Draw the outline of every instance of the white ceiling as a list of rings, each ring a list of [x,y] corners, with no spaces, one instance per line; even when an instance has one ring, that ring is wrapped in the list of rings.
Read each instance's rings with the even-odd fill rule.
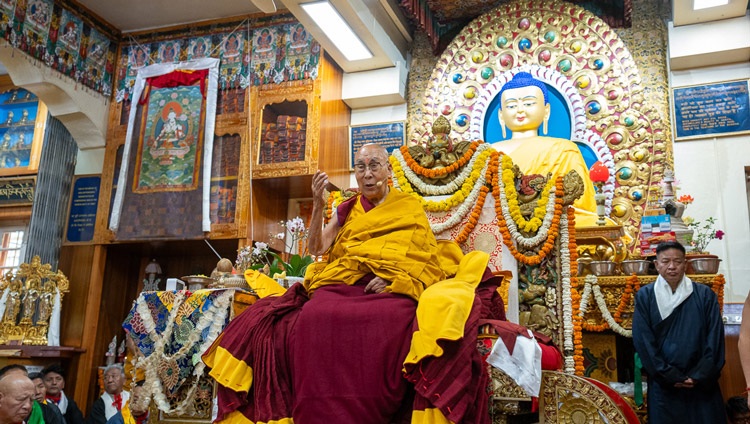
[[[169,26],[250,14],[261,12],[250,0],[181,0],[177,1],[157,0],[76,0],[81,4],[118,29],[123,32],[133,32]]]

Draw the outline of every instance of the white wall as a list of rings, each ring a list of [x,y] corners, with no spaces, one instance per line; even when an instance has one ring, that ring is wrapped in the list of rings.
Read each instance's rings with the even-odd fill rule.
[[[696,140],[676,141],[674,147],[675,177],[680,183],[680,193],[693,195],[695,203],[688,206],[685,215],[701,220],[711,216],[717,219],[717,227],[727,233],[723,241],[713,240],[707,249],[723,259],[720,270],[726,277],[725,303],[742,303],[750,290],[750,220],[744,168],[750,165],[750,134],[725,137],[715,137]],[[671,72],[671,88],[750,78],[750,62],[734,65]]]

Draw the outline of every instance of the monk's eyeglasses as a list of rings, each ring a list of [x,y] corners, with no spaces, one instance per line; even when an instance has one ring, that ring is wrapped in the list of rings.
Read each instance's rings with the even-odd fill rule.
[[[373,161],[368,164],[360,163],[355,164],[354,167],[355,171],[359,174],[363,174],[367,171],[365,170],[368,169],[373,173],[379,171],[383,166],[382,164],[376,161]]]

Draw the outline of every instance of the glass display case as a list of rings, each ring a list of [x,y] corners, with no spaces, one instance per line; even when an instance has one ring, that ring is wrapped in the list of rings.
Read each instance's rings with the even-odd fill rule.
[[[46,120],[46,108],[32,92],[19,88],[13,88],[0,94],[0,175],[32,174],[37,172],[41,151],[41,146],[43,138],[44,124]]]

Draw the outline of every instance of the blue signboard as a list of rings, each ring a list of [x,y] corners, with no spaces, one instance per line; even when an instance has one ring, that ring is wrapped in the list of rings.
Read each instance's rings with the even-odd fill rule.
[[[93,239],[95,227],[101,176],[78,177],[74,183],[67,229],[66,238],[67,242],[87,242]]]
[[[674,89],[673,95],[674,101],[676,138],[683,138],[715,135],[727,135],[740,132],[750,131],[750,102],[748,92],[748,81],[739,81],[688,87]]]
[[[350,163],[353,167],[354,161],[354,155],[363,145],[373,143],[379,144],[385,147],[389,154],[394,150],[400,148],[404,143],[404,122],[393,122],[389,123],[385,123],[356,126],[351,126],[350,137],[350,149],[351,161]]]

